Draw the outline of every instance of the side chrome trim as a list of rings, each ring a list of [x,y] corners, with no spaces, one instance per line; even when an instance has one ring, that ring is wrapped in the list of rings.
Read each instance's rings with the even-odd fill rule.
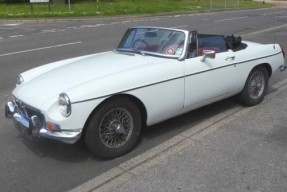
[[[70,104],[76,104],[85,102],[94,100],[103,98],[119,94],[123,94],[127,92],[143,88],[159,84],[164,83],[166,82],[175,80],[183,78],[185,76],[181,76],[173,78],[158,82],[149,84],[134,88],[129,89],[115,93],[101,96],[99,97],[88,99],[80,101],[73,102]]]
[[[280,52],[269,55],[257,58],[251,59],[237,63],[237,64],[241,64],[247,62],[254,61],[255,60],[262,59],[277,55],[282,54],[282,51]]]
[[[239,65],[244,63],[247,62],[253,61],[255,60],[262,59],[277,55],[282,53],[283,52],[280,52],[266,56],[261,57],[240,62],[236,62],[223,66],[210,69],[193,73],[173,78],[172,78],[165,80],[141,86],[129,89],[117,92],[117,93],[110,94],[97,97],[84,100],[79,101],[71,102],[71,104],[76,104],[90,101],[98,99],[100,99],[112,96],[114,95],[127,93],[127,92],[139,89],[151,86],[175,80],[187,77],[199,74],[211,71],[223,68],[228,67],[235,65]]]

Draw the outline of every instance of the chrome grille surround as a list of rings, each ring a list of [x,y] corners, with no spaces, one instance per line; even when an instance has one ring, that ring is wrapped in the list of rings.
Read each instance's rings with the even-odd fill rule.
[[[25,103],[14,96],[13,97],[14,101],[18,111],[19,112],[26,117],[30,119],[34,116],[37,116],[40,120],[43,126],[44,129],[46,127],[45,118],[43,114],[42,115],[41,111],[33,107],[26,104]]]

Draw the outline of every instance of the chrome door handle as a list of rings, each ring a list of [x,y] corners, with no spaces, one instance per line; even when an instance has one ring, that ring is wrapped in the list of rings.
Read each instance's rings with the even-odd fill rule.
[[[224,60],[231,61],[229,60],[234,60],[235,58],[235,56],[232,56],[228,57]]]

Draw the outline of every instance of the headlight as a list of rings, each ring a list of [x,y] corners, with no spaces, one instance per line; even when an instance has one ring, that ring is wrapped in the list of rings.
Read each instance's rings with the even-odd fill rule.
[[[59,107],[59,110],[62,115],[66,117],[68,117],[71,113],[72,109],[71,111],[71,103],[69,98],[67,94],[63,93],[59,95],[58,103]]]
[[[20,75],[18,75],[16,79],[16,84],[19,85],[24,82],[24,78]]]

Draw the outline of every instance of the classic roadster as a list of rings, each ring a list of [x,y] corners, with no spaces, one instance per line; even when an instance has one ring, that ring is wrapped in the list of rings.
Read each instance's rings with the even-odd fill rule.
[[[263,100],[268,84],[269,78],[277,72],[285,70],[284,57],[284,50],[277,44],[271,44],[265,45],[257,43],[241,41],[240,37],[203,34],[199,34],[195,31],[168,28],[148,27],[136,27],[128,29],[117,47],[112,51],[74,58],[53,63],[35,68],[18,75],[16,86],[5,108],[6,117],[12,119],[18,129],[28,138],[43,137],[71,144],[82,138],[93,153],[103,158],[113,158],[125,154],[134,147],[139,137],[142,126],[149,126],[179,115],[208,104],[236,95],[243,104],[250,106],[258,104]]]

